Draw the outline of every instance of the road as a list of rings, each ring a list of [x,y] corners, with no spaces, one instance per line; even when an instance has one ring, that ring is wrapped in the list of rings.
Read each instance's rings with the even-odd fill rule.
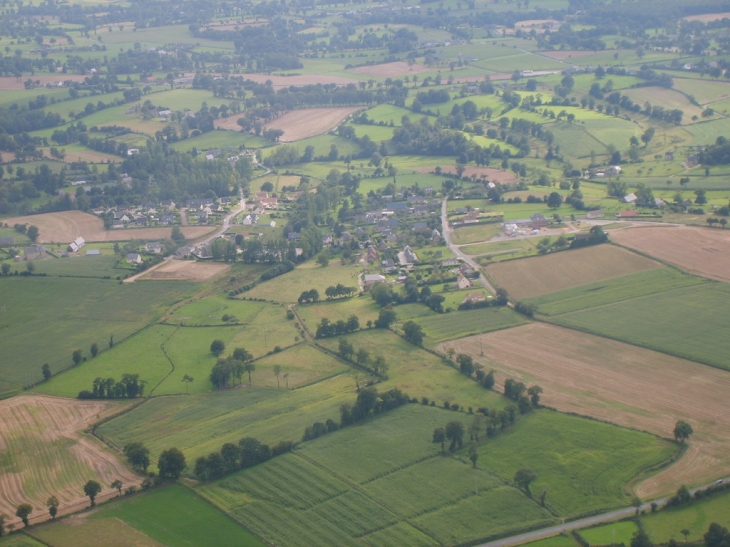
[[[477,547],[506,547],[523,544],[561,534],[561,533],[585,528],[599,524],[610,522],[625,518],[633,515],[637,512],[634,506],[622,509],[573,521],[563,524],[557,525],[478,545]],[[651,503],[655,503],[660,507],[664,506],[668,501],[670,497],[666,497],[642,504],[639,510],[646,511],[651,511]],[[714,482],[689,490],[692,495],[697,491],[714,485]],[[725,483],[730,478],[722,478]]]
[[[457,246],[453,244],[452,238],[453,230],[448,224],[447,211],[447,200],[445,197],[442,204],[441,220],[442,218],[442,234],[450,251],[453,252],[456,257],[459,258],[469,265],[473,270],[480,273],[480,276],[478,280],[491,294],[496,294],[496,290],[488,281],[484,275],[479,265],[472,258],[461,251]]]

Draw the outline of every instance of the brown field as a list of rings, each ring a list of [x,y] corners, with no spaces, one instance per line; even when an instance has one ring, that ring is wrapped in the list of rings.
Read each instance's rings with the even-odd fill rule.
[[[61,73],[54,75],[43,75],[25,76],[20,78],[10,77],[0,77],[0,90],[25,90],[24,82],[30,78],[34,81],[39,81],[42,86],[49,84],[54,84],[58,82],[69,81],[79,82],[83,81],[88,76],[80,75],[62,74]]]
[[[444,343],[440,349],[451,348],[473,356],[475,360],[496,371],[497,382],[501,387],[508,376],[529,384],[539,384],[544,390],[542,402],[547,406],[650,432],[670,439],[676,421],[682,419],[690,423],[696,431],[689,442],[689,449],[679,461],[636,485],[636,494],[645,499],[676,491],[681,484],[698,485],[730,474],[730,461],[727,457],[730,446],[730,415],[727,411],[727,394],[730,389],[730,373],[693,362],[596,336],[541,323],[532,324]]]
[[[0,455],[4,452],[0,471],[0,514],[14,515],[16,506],[21,503],[30,503],[36,508],[30,519],[33,523],[48,519],[45,502],[53,494],[60,500],[59,514],[78,510],[88,505],[88,499],[84,497],[82,487],[87,480],[96,479],[105,487],[98,499],[110,498],[117,493],[108,487],[114,480],[119,479],[127,486],[139,483],[141,479],[133,473],[110,451],[93,437],[83,434],[83,430],[101,417],[120,410],[125,405],[106,401],[84,401],[42,396],[24,395],[0,401]],[[17,525],[20,521],[13,516],[10,521]]]
[[[638,227],[612,232],[611,236],[617,243],[627,246],[673,264],[690,273],[730,283],[730,230],[694,227]]]
[[[608,245],[600,245],[576,250],[572,250],[525,259],[502,262],[488,266],[487,272],[498,285],[506,289],[513,298],[520,300],[610,278],[661,267],[661,264],[616,246]]]
[[[543,51],[539,52],[539,55],[551,58],[552,59],[561,61],[570,58],[575,58],[587,56],[596,54],[597,53],[591,50],[565,50],[563,51]],[[602,50],[601,53],[614,53],[619,50]]]
[[[230,269],[230,265],[220,263],[172,260],[165,261],[163,265],[142,275],[139,279],[166,280],[186,280],[198,282],[205,281],[213,277]]]
[[[409,67],[407,63],[402,61],[358,67],[347,70],[351,73],[370,77],[384,78],[391,77],[402,77],[409,74],[417,74],[430,71],[431,69],[422,64],[417,63]]]
[[[50,213],[5,219],[4,222],[11,226],[16,223],[35,225],[39,228],[39,236],[38,241],[42,243],[59,242],[70,242],[81,235],[88,242],[125,241],[134,239],[139,240],[165,239],[170,237],[173,228],[169,227],[110,230],[105,230],[101,219],[93,215],[78,211],[67,211],[56,213]],[[216,229],[212,226],[184,226],[180,229],[188,239],[195,239]]]
[[[504,184],[508,184],[515,183],[519,181],[512,173],[494,168],[473,166],[466,166],[464,172],[465,177],[475,175],[479,177],[486,175],[489,181]],[[456,171],[455,166],[447,165],[441,167],[443,174],[456,176]],[[433,173],[435,166],[430,167],[416,168],[415,171],[421,173]]]
[[[269,129],[280,129],[284,131],[284,135],[280,138],[280,142],[293,142],[325,133],[334,128],[348,116],[363,107],[335,107],[331,108],[312,108],[295,110],[288,112],[264,126]]]
[[[685,20],[690,21],[701,21],[702,23],[706,23],[724,19],[725,18],[730,18],[730,12],[722,12],[724,13],[705,14],[689,16],[684,18]]]

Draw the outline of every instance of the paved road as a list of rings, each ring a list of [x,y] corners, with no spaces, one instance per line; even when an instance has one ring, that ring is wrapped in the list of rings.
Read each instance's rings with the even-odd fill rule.
[[[456,257],[461,259],[472,267],[473,270],[480,273],[479,282],[492,294],[496,294],[496,290],[487,280],[481,270],[480,266],[472,258],[461,251],[458,246],[454,245],[452,241],[452,237],[453,229],[449,226],[447,216],[447,200],[445,197],[442,203],[442,211],[441,215],[442,221],[442,233],[448,247],[455,255]]]
[[[553,526],[482,544],[476,547],[507,547],[526,543],[558,535],[564,532],[586,528],[595,525],[618,520],[636,514],[636,508],[630,507],[573,521],[563,524]],[[651,503],[655,503],[660,507],[666,504],[669,498],[663,498],[644,503],[639,510],[647,511],[651,511]],[[690,490],[691,494],[715,484],[714,480],[713,482]],[[726,482],[729,478],[721,479]]]

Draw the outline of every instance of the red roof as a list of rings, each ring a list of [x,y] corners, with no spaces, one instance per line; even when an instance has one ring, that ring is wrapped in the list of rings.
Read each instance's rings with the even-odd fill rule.
[[[622,211],[619,213],[619,217],[634,217],[638,216],[636,211],[634,210],[625,210],[627,211]]]

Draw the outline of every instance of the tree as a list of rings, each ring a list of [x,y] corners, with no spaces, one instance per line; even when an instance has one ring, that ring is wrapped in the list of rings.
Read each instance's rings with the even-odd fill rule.
[[[686,543],[690,534],[690,530],[685,528],[679,531],[684,536],[685,540],[685,544]]]
[[[251,373],[256,370],[255,369],[255,365],[250,361],[246,361],[243,366],[243,370],[248,373],[249,385],[253,384],[252,383],[251,378]]]
[[[445,450],[445,444],[446,436],[444,428],[440,427],[434,429],[433,435],[433,439],[432,443],[441,444],[441,449],[443,453]]]
[[[384,308],[380,310],[378,318],[374,324],[376,328],[389,328],[392,323],[396,321],[396,313],[391,309]]]
[[[42,367],[42,374],[44,378],[44,380],[49,380],[52,375],[52,373],[48,364],[44,364]]]
[[[355,356],[357,364],[361,366],[365,366],[369,359],[370,355],[368,351],[363,348],[359,348]]]
[[[556,192],[553,192],[549,195],[547,203],[548,207],[553,208],[551,209],[556,209],[560,207],[562,203],[562,198],[560,194]]]
[[[89,497],[92,507],[95,506],[95,499],[97,495],[101,492],[102,488],[98,482],[94,480],[89,480],[84,486],[83,490],[85,495]]]
[[[694,433],[692,426],[688,423],[682,420],[676,421],[676,424],[673,433],[676,440],[683,443]]]
[[[640,529],[636,532],[635,532],[630,543],[630,547],[653,547],[653,543],[647,533],[642,529]]]
[[[176,242],[179,243],[183,242],[185,239],[185,237],[181,230],[179,226],[175,225],[172,229],[171,235],[171,239]]]
[[[221,355],[225,349],[225,345],[223,341],[219,340],[215,340],[211,343],[210,350],[216,357],[217,357]]]
[[[28,227],[26,234],[29,239],[33,242],[37,242],[36,241],[39,235],[39,230],[37,226],[33,225],[32,225]]]
[[[274,373],[277,379],[277,387],[280,387],[279,381],[279,377],[281,373],[281,366],[279,365],[274,365],[273,370]]]
[[[90,348],[90,352],[93,358],[94,357],[98,354],[98,347],[97,343],[93,343]]]
[[[27,261],[26,264],[26,269],[28,273],[32,275],[34,273],[35,269],[35,263],[32,261]]]
[[[423,331],[421,326],[416,323],[412,321],[407,321],[403,326],[404,337],[410,342],[415,345],[420,346],[422,345],[424,336]]]
[[[469,444],[468,453],[469,458],[472,462],[473,466],[473,468],[476,468],[479,456],[476,443],[474,442],[473,442]]]
[[[464,430],[462,423],[458,421],[451,421],[446,425],[445,432],[446,438],[451,441],[449,449],[452,452],[456,451],[457,445],[459,449],[463,446],[463,442]]]
[[[173,447],[161,453],[158,462],[159,476],[163,478],[177,479],[186,467],[186,460],[184,454],[178,449]]]
[[[57,514],[59,505],[60,505],[59,500],[55,496],[51,496],[47,501],[46,504],[48,508],[50,517],[54,520]]]
[[[181,381],[186,383],[186,393],[190,392],[189,391],[188,387],[190,383],[194,381],[194,378],[187,374],[185,374]]]
[[[539,386],[535,385],[530,387],[527,392],[530,396],[530,400],[533,406],[538,407],[540,399],[540,395],[544,390]]]
[[[11,268],[10,264],[6,263],[3,263],[1,267],[2,274],[3,276],[7,276],[9,273]]]
[[[72,359],[75,365],[78,365],[82,360],[82,350],[78,349],[74,351],[72,355]]]
[[[127,444],[123,448],[123,453],[135,469],[145,472],[150,464],[150,451],[140,442],[135,442]]]
[[[327,267],[329,263],[329,260],[326,254],[326,253],[323,252],[318,255],[316,260],[317,264],[318,264],[323,267]]]
[[[28,516],[32,513],[33,509],[32,505],[25,503],[27,504],[20,504],[16,509],[16,516],[21,519],[25,527],[29,527]]]
[[[6,517],[4,514],[0,514],[0,537],[2,537],[5,533],[5,521]]]
[[[122,481],[118,479],[111,483],[110,487],[114,489],[118,490],[118,495],[121,496],[123,485]]]
[[[531,469],[527,468],[520,468],[516,473],[514,477],[514,482],[521,488],[531,497],[530,484],[536,480],[537,476]]]
[[[708,529],[708,532],[704,534],[704,538],[706,547],[728,547],[730,544],[730,531],[726,528],[716,523],[711,523]]]

